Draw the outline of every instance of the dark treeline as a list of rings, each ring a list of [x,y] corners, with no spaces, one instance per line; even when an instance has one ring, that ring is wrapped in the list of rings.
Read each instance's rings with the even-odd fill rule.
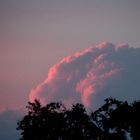
[[[34,103],[29,102],[28,107],[27,105],[28,110],[28,114],[24,116],[22,120],[18,122],[18,127],[17,129],[21,131],[21,140],[78,140],[76,139],[83,140],[129,140],[130,138],[133,140],[140,140],[140,101],[136,101],[129,105],[128,102],[119,101],[113,98],[109,98],[105,100],[105,104],[95,111],[87,114],[85,107],[81,104],[77,104],[73,105],[69,110],[61,103],[52,103],[45,105],[47,106],[42,106],[38,100],[35,100]]]

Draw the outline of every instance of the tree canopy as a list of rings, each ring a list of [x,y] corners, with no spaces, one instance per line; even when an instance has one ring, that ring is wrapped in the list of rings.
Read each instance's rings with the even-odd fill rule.
[[[40,100],[35,100],[33,103],[29,102],[27,107],[28,111],[28,114],[24,116],[22,120],[18,122],[17,130],[21,130],[21,140],[72,140],[76,139],[83,140],[128,140],[131,136],[131,139],[136,140],[140,140],[140,101],[136,101],[132,104],[128,104],[128,102],[124,101],[119,101],[115,99],[111,98],[107,98],[104,105],[94,112],[88,113],[83,105],[78,103],[73,105],[69,110],[63,104],[59,102],[47,104],[46,106],[42,106],[39,101]]]

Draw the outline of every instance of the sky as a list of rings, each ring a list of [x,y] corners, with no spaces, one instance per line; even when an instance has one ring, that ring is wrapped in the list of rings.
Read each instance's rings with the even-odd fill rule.
[[[134,64],[132,69],[131,66],[133,61],[139,67],[139,53],[132,55],[139,51],[140,45],[140,1],[138,0],[86,0],[0,0],[0,110],[6,110],[3,114],[7,111],[6,108],[18,109],[27,105],[28,100],[31,100],[31,97],[40,97],[40,92],[36,90],[38,86],[43,84],[45,79],[48,79],[49,73],[55,65],[60,65],[63,58],[65,64],[66,57],[69,56],[74,57],[75,52],[83,52],[90,47],[102,44],[101,46],[110,46],[110,43],[101,43],[105,41],[108,41],[114,44],[113,51],[106,51],[107,55],[111,54],[114,56],[106,57],[101,57],[103,61],[102,62],[106,61],[110,64],[105,64],[105,68],[109,66],[110,70],[117,70],[112,74],[118,73],[117,68],[120,68],[120,62],[122,61],[125,66],[131,69],[127,71],[129,75],[131,71],[135,72],[138,75],[133,77],[128,77],[132,79],[136,82],[140,80],[139,79],[138,71]],[[119,59],[115,56],[116,52],[115,47],[120,45],[118,44],[129,44],[130,48],[127,48],[125,53],[121,55],[121,49],[119,56],[126,55],[128,59]],[[84,80],[86,81],[88,77],[85,77],[85,79],[81,79],[81,84],[79,80],[79,89],[76,84],[78,92],[81,92],[80,84],[84,87]],[[110,63],[110,59],[116,59],[113,61],[118,65],[114,68]],[[68,66],[71,74],[71,67],[71,62]],[[90,71],[92,69],[85,70],[87,75]],[[104,56],[102,49],[99,54]],[[85,65],[86,58],[81,63]],[[110,71],[101,71],[101,73],[106,73]],[[130,59],[134,60],[126,64]],[[42,91],[46,92],[46,88]],[[45,94],[45,98],[49,98]],[[106,88],[109,87],[109,83]],[[58,96],[55,96],[54,100]],[[83,101],[82,99],[77,101]],[[130,53],[132,50],[133,54]],[[95,72],[93,73],[99,75]],[[135,79],[137,76],[137,81]],[[138,87],[138,84],[135,85]],[[85,105],[89,105],[85,103]]]

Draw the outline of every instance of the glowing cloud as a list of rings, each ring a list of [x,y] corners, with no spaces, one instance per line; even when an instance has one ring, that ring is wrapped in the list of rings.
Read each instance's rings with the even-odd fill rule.
[[[31,90],[30,96],[29,98],[31,102],[36,98],[40,99],[42,103],[50,102],[55,101],[62,101],[67,104],[76,103],[74,102],[79,102],[83,103],[87,107],[96,106],[102,103],[103,99],[110,96],[121,99],[128,100],[132,100],[140,98],[140,61],[139,63],[140,57],[140,48],[132,48],[127,45],[122,45],[116,46],[108,42],[103,43],[98,45],[94,47],[89,48],[82,52],[78,52],[71,56],[66,57],[52,67],[50,69],[47,77],[45,81],[40,84],[35,88]]]

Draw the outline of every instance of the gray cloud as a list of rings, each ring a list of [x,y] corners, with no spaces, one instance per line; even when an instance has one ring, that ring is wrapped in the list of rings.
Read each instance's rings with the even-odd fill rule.
[[[3,140],[18,140],[20,136],[20,133],[16,130],[17,126],[17,121],[21,120],[22,117],[24,113],[20,110],[6,109],[0,112],[0,139]]]
[[[36,98],[38,98],[44,103],[54,101],[62,101],[68,105],[75,102],[80,102],[84,104],[88,108],[94,108],[98,106],[103,103],[104,98],[111,96],[117,98],[121,100],[126,100],[131,101],[136,99],[140,99],[140,57],[140,48],[133,48],[128,46],[124,44],[120,45],[115,45],[108,42],[103,43],[98,45],[87,49],[82,52],[78,52],[73,55],[66,57],[52,67],[50,69],[46,80],[33,89],[30,94],[30,101],[32,101]]]

